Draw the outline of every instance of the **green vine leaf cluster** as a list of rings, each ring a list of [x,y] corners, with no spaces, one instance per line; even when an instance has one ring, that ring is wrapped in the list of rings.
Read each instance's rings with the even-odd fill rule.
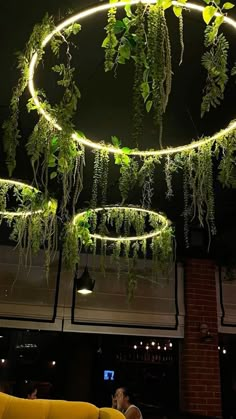
[[[54,200],[46,201],[41,193],[26,186],[14,186],[7,183],[1,182],[0,187],[1,221],[6,221],[11,230],[10,239],[15,242],[20,255],[19,263],[26,265],[31,266],[32,256],[38,253],[41,248],[44,248],[45,262],[45,276],[48,277],[50,262],[53,258],[57,249],[57,242],[58,238],[57,229],[57,219],[56,215],[57,209],[57,204]],[[15,201],[17,207],[8,208],[6,203]]]
[[[54,22],[51,16],[46,15],[41,24],[36,24],[23,53],[19,52],[17,56],[18,60],[17,68],[20,72],[20,76],[16,85],[13,89],[12,96],[10,103],[10,116],[3,124],[4,135],[3,137],[4,149],[6,156],[6,163],[10,177],[11,176],[16,166],[16,151],[19,140],[21,137],[19,127],[19,115],[20,111],[19,104],[20,99],[27,87],[29,74],[29,64],[32,57],[36,50],[38,53],[38,61],[42,60],[43,54],[44,53],[41,47],[42,40],[51,32],[54,27]]]
[[[228,79],[228,64],[227,66],[228,56],[229,44],[222,32],[219,36],[218,33],[212,40],[212,26],[206,28],[205,33],[205,46],[210,49],[204,53],[202,59],[202,63],[203,67],[207,70],[207,79],[201,106],[201,116],[203,117],[206,112],[209,112],[211,107],[217,107],[224,98],[225,85],[226,86]]]
[[[112,207],[113,208],[106,207],[96,218],[95,232],[108,237],[118,237],[119,241],[111,241],[112,246],[107,246],[107,239],[102,240],[99,252],[101,251],[102,269],[105,273],[105,258],[112,251],[111,256],[117,267],[118,277],[120,270],[120,258],[125,257],[128,268],[128,277],[127,290],[128,298],[132,298],[137,284],[135,268],[139,257],[146,258],[151,251],[153,264],[153,273],[155,276],[157,271],[167,274],[169,270],[170,265],[173,261],[173,230],[170,224],[163,225],[163,219],[157,214],[149,214],[127,207],[124,209]],[[93,215],[95,211],[91,209],[79,217],[77,216],[74,222],[68,223],[65,229],[63,255],[67,267],[73,268],[78,261],[80,252],[84,249],[88,250],[93,249],[93,253],[96,254],[97,248],[97,239],[91,237],[94,219]],[[138,237],[143,235],[148,231],[154,231],[159,232],[159,235],[149,240],[145,238],[134,241],[126,240],[122,240],[134,234]],[[105,223],[105,229],[101,231],[101,223]]]
[[[185,235],[186,245],[189,245],[188,239],[189,223],[193,220],[197,218],[201,227],[207,226],[209,237],[209,246],[210,244],[211,236],[216,234],[215,219],[214,187],[213,181],[212,143],[204,146],[197,152],[194,150],[184,156],[184,209]]]
[[[106,27],[107,35],[102,45],[105,50],[105,71],[114,70],[116,76],[118,64],[124,65],[132,59],[134,64],[133,101],[133,141],[137,145],[142,133],[144,112],[152,112],[154,124],[159,128],[159,144],[162,149],[163,117],[167,107],[172,84],[172,72],[171,45],[165,14],[166,10],[173,6],[173,11],[179,22],[179,34],[181,50],[179,64],[183,62],[184,45],[183,10],[188,7],[188,0],[180,0],[181,6],[172,5],[170,0],[158,0],[152,5],[137,4],[136,9],[128,0],[125,9],[126,16],[122,19],[116,20],[117,9],[112,6],[108,13],[108,23]],[[202,64],[207,72],[206,86],[203,91],[201,110],[201,117],[213,107],[219,105],[224,96],[225,87],[228,80],[228,42],[223,34],[219,34],[219,30],[228,11],[235,6],[229,2],[221,4],[220,0],[204,0],[203,19],[207,26],[205,33],[205,45],[207,49],[202,58]],[[235,70],[232,69],[232,76]]]

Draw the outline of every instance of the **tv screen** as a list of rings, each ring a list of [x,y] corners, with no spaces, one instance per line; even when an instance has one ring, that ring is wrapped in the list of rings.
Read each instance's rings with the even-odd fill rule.
[[[115,372],[112,370],[104,370],[104,379],[105,381],[110,380],[108,381],[113,381],[114,379]]]

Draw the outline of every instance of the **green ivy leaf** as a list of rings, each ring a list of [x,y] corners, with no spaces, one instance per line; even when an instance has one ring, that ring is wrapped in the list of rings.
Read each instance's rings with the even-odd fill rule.
[[[150,93],[150,87],[148,82],[144,82],[141,84],[141,88],[142,96],[144,100],[145,103]]]
[[[121,20],[117,20],[114,26],[114,30],[115,34],[118,34],[122,32],[126,29],[125,23]]]
[[[153,102],[149,100],[148,102],[147,100],[146,107],[146,111],[149,113],[152,107],[153,103]]]
[[[122,158],[122,162],[124,165],[129,166],[130,162],[130,158],[126,155],[123,155]]]
[[[177,6],[173,6],[173,11],[175,15],[175,16],[179,18],[181,16],[182,12],[182,8]]]
[[[215,14],[217,10],[216,7],[215,7],[211,5],[212,6],[206,6],[203,11],[203,14],[202,12],[204,22],[208,25],[212,19]]]
[[[224,3],[222,9],[229,10],[235,7],[235,5],[229,2],[225,2],[227,3]]]
[[[107,48],[107,46],[108,46],[110,41],[108,36],[103,40],[102,47],[103,48]]]
[[[121,142],[117,136],[113,136],[111,137],[112,143],[115,147],[119,148],[121,144]]]
[[[116,153],[115,158],[115,164],[117,165],[121,165],[122,161],[121,155],[117,155]]]
[[[57,177],[57,172],[53,172],[50,174],[50,178],[51,180]]]
[[[131,54],[131,52],[130,47],[128,43],[127,43],[120,45],[119,52],[120,56],[124,58],[125,59],[129,59]]]
[[[51,144],[54,146],[58,144],[58,137],[56,136],[54,136],[51,141]]]
[[[217,16],[215,20],[215,27],[218,29],[224,21],[224,17],[223,15],[221,16]]]
[[[171,7],[172,5],[172,0],[164,0],[163,3],[163,9],[165,10]]]
[[[131,152],[131,149],[127,147],[124,147],[121,149],[123,153],[128,154],[132,153]]]
[[[119,56],[118,60],[117,60],[119,64],[125,64],[126,62],[125,58],[121,56]]]
[[[127,17],[130,17],[128,18],[132,17],[131,5],[129,4],[125,6],[125,10]]]
[[[86,138],[85,134],[81,131],[77,131],[77,135],[82,138]]]

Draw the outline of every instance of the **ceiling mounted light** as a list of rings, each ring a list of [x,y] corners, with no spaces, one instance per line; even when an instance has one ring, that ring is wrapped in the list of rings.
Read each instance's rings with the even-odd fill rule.
[[[86,266],[83,273],[82,274],[78,279],[77,274],[77,269],[76,272],[75,279],[77,292],[83,295],[91,294],[93,291],[95,283],[95,279],[94,281],[90,276],[88,269],[88,267]]]
[[[236,121],[234,120],[225,128],[219,131],[212,136],[194,141],[186,145],[157,150],[140,150],[134,149],[130,151],[129,156],[161,156],[190,151],[210,143],[223,140],[224,136],[228,135],[234,131],[236,127]],[[35,73],[39,60],[40,55],[37,50],[33,55],[30,62],[29,69],[28,83],[31,96],[38,112],[59,131],[63,129],[55,119],[53,115],[46,110],[39,98],[37,90],[34,83]],[[46,36],[44,38],[41,44],[43,50],[46,46],[56,34],[60,33],[70,25],[76,22],[79,22],[88,17],[110,9],[112,3],[108,2],[88,9],[71,16],[56,27]],[[75,131],[71,131],[72,138],[78,143],[96,150],[103,150],[113,154],[125,154],[123,150],[110,144],[98,143],[92,140],[85,138]],[[184,8],[202,13],[204,10],[204,6],[199,5],[189,2],[188,3],[181,1],[173,1],[172,4],[177,7]],[[224,15],[223,22],[236,29],[236,21]],[[112,7],[117,8],[123,8],[127,2],[127,1],[113,2]],[[156,4],[156,0],[141,0],[141,2],[145,4]],[[132,0],[131,5],[139,4],[140,0]],[[218,12],[215,16],[221,16]]]

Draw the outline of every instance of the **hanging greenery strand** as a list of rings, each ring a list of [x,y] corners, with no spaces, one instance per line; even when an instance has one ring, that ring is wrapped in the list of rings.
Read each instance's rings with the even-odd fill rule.
[[[141,87],[143,80],[143,75],[145,68],[145,11],[145,7],[142,3],[138,3],[135,13],[135,42],[136,40],[135,49],[135,58],[134,62],[135,66],[134,74],[133,91],[133,138],[134,144],[138,144],[140,138],[142,133],[143,119],[144,107],[143,103]]]
[[[209,112],[211,107],[217,107],[224,98],[225,85],[226,86],[228,79],[228,56],[229,44],[225,37],[222,33],[218,35],[218,27],[214,24],[206,27],[205,34],[205,40],[204,45],[208,50],[204,54],[202,58],[202,64],[207,72],[207,76],[206,85],[204,89],[204,95],[202,99],[201,110],[201,116],[203,117],[206,112]]]
[[[103,43],[103,48],[105,48],[105,72],[110,71],[113,69],[114,63],[114,57],[116,53],[116,47],[118,43],[115,32],[116,19],[116,15],[117,11],[116,7],[111,7],[108,12],[108,15],[107,24],[105,28],[106,32],[106,37]]]
[[[19,52],[17,55],[18,63],[17,69],[21,72],[16,86],[14,87],[10,104],[10,118],[3,123],[4,137],[3,135],[4,150],[6,154],[6,162],[9,174],[11,177],[16,165],[16,150],[20,136],[21,138],[19,127],[19,102],[28,84],[29,70],[29,63],[35,51],[38,51],[38,62],[41,61],[44,53],[41,46],[43,40],[54,28],[54,24],[53,17],[46,14],[41,23],[35,25],[29,40],[26,45],[24,53]]]

